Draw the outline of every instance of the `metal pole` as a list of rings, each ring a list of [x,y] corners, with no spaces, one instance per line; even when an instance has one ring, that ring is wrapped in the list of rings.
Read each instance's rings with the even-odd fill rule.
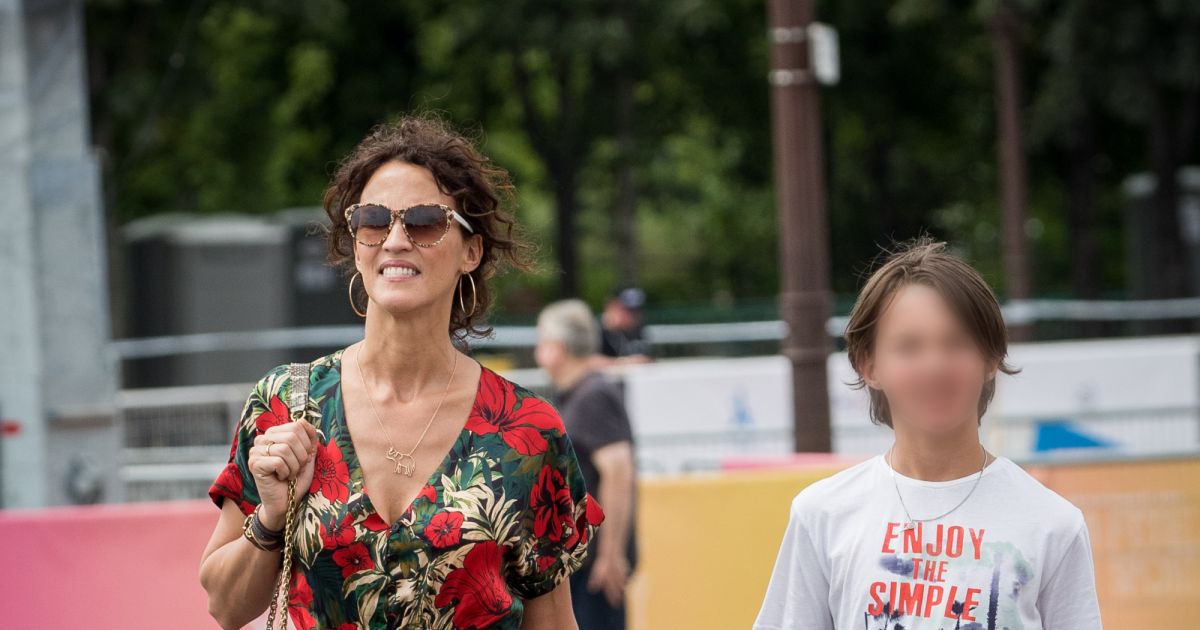
[[[770,74],[775,184],[778,209],[781,274],[780,313],[788,328],[782,349],[793,365],[794,448],[798,452],[827,452],[832,451],[826,361],[832,347],[824,325],[830,313],[828,230],[825,203],[818,86],[812,73],[807,33],[813,17],[813,0],[769,0],[768,9],[771,67]]]
[[[1030,300],[1032,291],[1025,232],[1027,194],[1026,165],[1021,131],[1019,61],[1016,38],[1017,17],[1007,2],[1000,0],[991,21],[995,68],[1000,191],[1002,209],[1003,259],[1005,274],[1006,296],[1009,301]],[[1009,327],[1012,340],[1029,340],[1032,336],[1031,324],[1020,324]]]

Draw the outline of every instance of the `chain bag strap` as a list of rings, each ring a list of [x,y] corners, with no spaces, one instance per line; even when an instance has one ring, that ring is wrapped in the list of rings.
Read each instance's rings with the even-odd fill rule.
[[[268,630],[274,630],[275,626],[274,621],[281,597],[284,603],[284,611],[282,615],[280,628],[284,630],[288,629],[288,615],[286,611],[290,594],[290,580],[295,522],[294,513],[298,506],[292,506],[295,498],[296,478],[288,482],[288,493],[283,545],[283,564],[277,579],[268,615],[267,624]],[[306,363],[289,363],[288,380],[290,386],[288,403],[290,421],[305,421],[308,396],[309,375],[310,365]]]

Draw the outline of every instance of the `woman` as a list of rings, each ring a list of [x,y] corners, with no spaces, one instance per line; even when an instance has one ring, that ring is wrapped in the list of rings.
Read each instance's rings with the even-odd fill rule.
[[[789,522],[755,627],[759,630],[919,630],[923,629],[1096,630],[1101,629],[1088,531],[1080,510],[1035,480],[1009,459],[989,453],[980,442],[979,425],[994,392],[997,372],[1016,373],[1007,363],[1006,329],[994,294],[976,271],[945,251],[945,244],[922,239],[899,249],[868,279],[852,310],[845,335],[850,362],[859,376],[856,386],[869,388],[871,417],[894,430],[894,445],[886,452],[806,487],[792,502]]]
[[[576,457],[557,411],[546,401],[464,355],[454,342],[489,332],[478,326],[492,299],[487,282],[502,262],[529,268],[511,216],[500,201],[512,195],[506,172],[491,165],[464,139],[435,119],[414,116],[374,129],[339,167],[325,195],[330,263],[345,270],[366,295],[365,304],[351,292],[351,307],[366,319],[364,339],[311,362],[308,421],[288,422],[285,363],[258,380],[245,405],[226,467],[208,491],[222,514],[203,557],[199,578],[209,595],[210,613],[226,628],[239,628],[267,610],[283,556],[276,538],[284,526],[288,481],[296,478],[297,524],[287,612],[296,628],[518,628],[555,630],[574,627],[567,576],[580,567],[604,513],[586,490]]]

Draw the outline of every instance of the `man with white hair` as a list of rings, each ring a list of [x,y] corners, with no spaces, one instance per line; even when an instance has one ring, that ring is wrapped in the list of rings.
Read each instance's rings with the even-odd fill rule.
[[[635,495],[636,490],[632,432],[620,389],[592,366],[592,360],[598,349],[599,327],[591,311],[582,300],[572,299],[553,303],[544,308],[538,317],[535,360],[548,374],[556,390],[554,400],[575,450],[588,490],[594,494],[606,512],[605,528],[599,531],[593,544],[597,552],[590,554],[583,568],[570,576],[573,605],[580,630],[623,630],[625,626],[624,591],[636,561],[636,545],[633,534]]]

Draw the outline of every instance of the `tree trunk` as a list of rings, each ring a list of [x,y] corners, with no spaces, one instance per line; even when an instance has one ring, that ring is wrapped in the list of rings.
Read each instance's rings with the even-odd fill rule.
[[[556,204],[556,235],[555,239],[556,251],[561,273],[558,294],[562,298],[578,296],[578,278],[575,225],[578,206],[576,184],[578,167],[577,160],[572,156],[560,160],[557,168],[552,169]]]
[[[1071,270],[1071,287],[1073,296],[1078,299],[1093,299],[1099,296],[1099,286],[1097,265],[1098,253],[1095,204],[1093,164],[1095,153],[1095,141],[1089,112],[1084,111],[1072,123],[1071,138],[1066,157],[1066,165],[1069,254]]]
[[[1149,129],[1150,160],[1156,184],[1151,199],[1153,233],[1156,246],[1151,250],[1155,259],[1151,267],[1155,272],[1151,274],[1153,284],[1151,288],[1151,297],[1182,297],[1190,294],[1191,279],[1179,216],[1179,191],[1177,175],[1180,164],[1176,147],[1175,134],[1169,99],[1164,89],[1159,88],[1153,91],[1151,118]]]
[[[638,261],[636,235],[636,189],[633,175],[635,146],[634,111],[634,84],[637,73],[635,32],[636,28],[631,2],[627,0],[618,0],[613,7],[628,39],[622,56],[615,69],[615,133],[617,148],[616,167],[616,193],[614,213],[614,240],[616,244],[619,282],[622,286],[634,286],[638,284]]]

